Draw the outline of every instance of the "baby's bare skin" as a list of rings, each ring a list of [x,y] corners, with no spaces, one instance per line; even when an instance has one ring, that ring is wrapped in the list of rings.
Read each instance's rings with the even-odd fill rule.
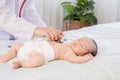
[[[83,63],[88,61],[92,59],[93,59],[93,57],[91,53],[90,52],[95,49],[95,46],[92,41],[88,38],[81,38],[77,40],[76,40],[69,44],[56,42],[57,41],[48,41],[49,44],[53,47],[54,53],[54,60],[66,60],[73,63]],[[24,61],[14,61],[13,64],[13,69],[17,69],[21,67],[31,68],[40,66],[44,64],[44,55],[43,57],[40,53],[36,52],[32,52],[32,55],[30,55],[28,60]],[[19,49],[24,45],[20,43],[18,43],[14,45],[5,53],[6,54],[2,56],[1,54],[0,59],[0,63],[3,63],[8,61],[12,59],[17,56],[17,53]]]

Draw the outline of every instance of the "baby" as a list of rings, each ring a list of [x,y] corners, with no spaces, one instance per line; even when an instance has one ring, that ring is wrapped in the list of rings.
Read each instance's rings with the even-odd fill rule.
[[[94,55],[95,57],[97,53],[97,45],[93,39],[87,37],[83,37],[83,38],[78,39],[71,42],[70,44],[62,43],[54,41],[38,40],[34,41],[36,40],[31,40],[27,42],[23,45],[24,44],[18,43],[14,44],[5,54],[0,56],[0,63],[3,63],[8,61],[12,59],[17,56],[18,57],[18,61],[14,61],[13,64],[13,68],[16,69],[22,67],[26,68],[30,68],[37,67],[42,65],[46,62],[53,60],[66,60],[73,63],[83,63],[88,61],[92,59],[93,59]]]

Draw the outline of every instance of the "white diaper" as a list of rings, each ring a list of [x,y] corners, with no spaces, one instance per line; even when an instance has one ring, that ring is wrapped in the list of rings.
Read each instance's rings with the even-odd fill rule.
[[[29,59],[29,55],[30,55],[32,51],[36,51],[43,55],[45,59],[46,62],[50,61],[54,59],[54,51],[51,45],[45,40],[38,40],[34,41],[36,40],[32,40],[27,42],[26,42],[22,48],[20,48],[20,50],[18,52],[18,59],[20,60],[24,60]]]

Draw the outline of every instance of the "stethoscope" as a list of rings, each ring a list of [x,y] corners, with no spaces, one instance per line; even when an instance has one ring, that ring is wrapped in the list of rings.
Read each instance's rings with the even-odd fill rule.
[[[24,0],[22,3],[21,7],[20,8],[18,16],[21,17],[22,10],[26,1],[27,0]],[[14,40],[16,38],[12,35],[11,34],[10,40]]]
[[[24,0],[20,8],[19,13],[19,17],[21,17],[22,10],[26,1],[27,0]]]
[[[22,11],[25,4],[26,0],[24,0],[21,5],[21,6],[19,10],[18,17],[21,17]],[[10,4],[8,3],[12,0],[6,0],[6,4]]]

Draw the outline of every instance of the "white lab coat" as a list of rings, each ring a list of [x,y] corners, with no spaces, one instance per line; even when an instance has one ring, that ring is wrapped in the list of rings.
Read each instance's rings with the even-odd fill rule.
[[[42,21],[38,15],[34,6],[32,2],[30,1],[32,0],[26,0],[25,4],[23,5],[24,0],[0,0],[0,34],[2,35],[6,34],[11,35],[11,34],[19,38],[20,38],[28,40],[32,38],[34,30],[36,29],[34,28],[38,26],[42,27],[44,27],[47,25],[43,22],[45,21]],[[21,17],[19,17],[20,9],[21,11]],[[5,31],[10,32],[8,33],[12,33],[10,34],[6,33]],[[21,8],[22,5],[22,10]]]

